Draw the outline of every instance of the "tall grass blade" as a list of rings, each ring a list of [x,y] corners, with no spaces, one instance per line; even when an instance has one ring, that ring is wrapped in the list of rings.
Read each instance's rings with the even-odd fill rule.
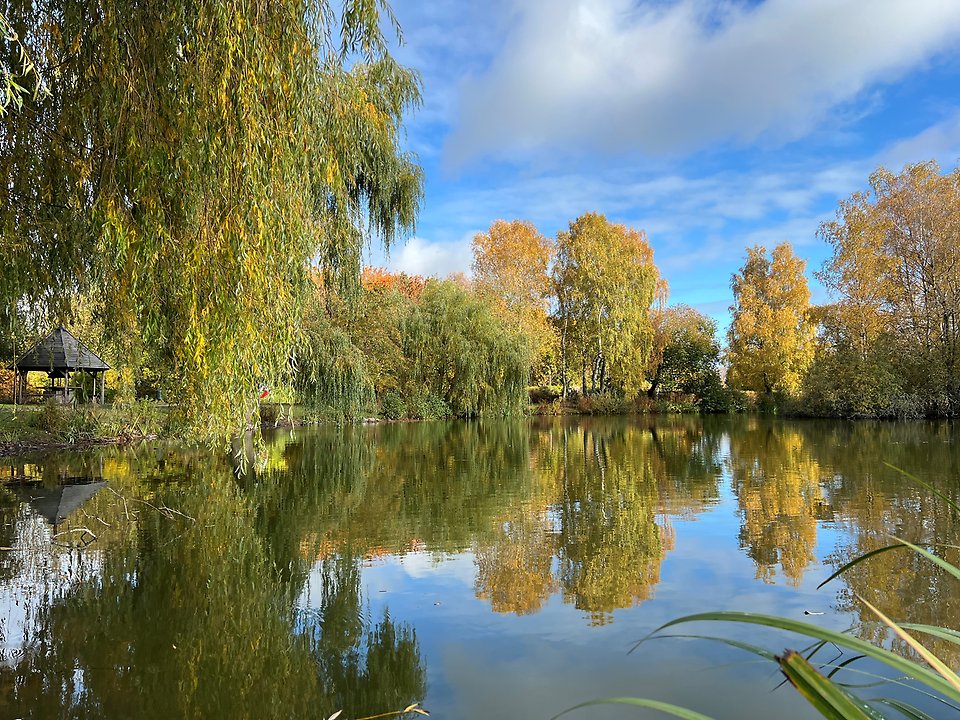
[[[642,707],[658,711],[665,714],[685,720],[714,720],[711,717],[679,706],[664,702],[639,698],[623,697],[611,697],[598,699],[583,703],[563,711],[551,719],[554,720],[566,714],[585,707],[610,704],[618,704]]]
[[[833,573],[826,579],[819,584],[816,589],[821,589],[828,583],[842,574],[852,567],[873,556],[893,550],[906,549],[902,543],[895,544],[875,549],[862,554],[845,564]]]
[[[692,634],[668,634],[666,635],[659,635],[652,639],[665,639],[669,638],[692,639],[708,640],[722,643],[735,648],[741,649],[771,661],[776,660],[775,654],[763,648],[737,640],[715,636]]]
[[[805,699],[819,711],[827,720],[883,720],[882,715],[821,675],[804,657],[795,651],[788,650],[777,660],[783,674]]]
[[[935,495],[946,502],[954,511],[960,513],[960,505],[930,484],[920,479],[914,475],[890,463],[884,462],[883,464],[908,478],[912,481],[927,489]]]
[[[932,716],[904,702],[891,698],[875,698],[872,702],[886,705],[895,709],[910,720],[936,720]]]
[[[901,623],[901,627],[905,629],[924,633],[945,641],[960,645],[960,631],[955,630],[948,628],[923,624],[907,623]]]
[[[868,642],[843,633],[787,618],[760,614],[727,611],[702,613],[685,616],[668,622],[653,632],[652,636],[667,628],[681,624],[699,621],[719,621],[751,624],[769,627],[831,642],[837,645],[878,660],[902,674],[924,683],[930,688],[955,701],[960,702],[960,691],[937,673],[925,667]]]
[[[900,538],[893,536],[896,540],[945,570],[955,578],[960,580],[960,569],[949,562],[929,551],[921,547]]]
[[[861,659],[865,657],[864,655],[860,654],[847,659],[838,665],[832,667],[833,668],[827,676],[828,679],[832,679],[837,673],[845,668],[852,663]]]
[[[960,677],[923,645],[878,609],[858,594],[857,598],[889,627],[943,677],[960,692]]]

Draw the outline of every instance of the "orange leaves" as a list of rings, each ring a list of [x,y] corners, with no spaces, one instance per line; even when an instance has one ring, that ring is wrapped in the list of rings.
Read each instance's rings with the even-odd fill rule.
[[[385,268],[369,266],[363,269],[361,276],[361,287],[367,291],[395,291],[412,300],[417,300],[420,296],[427,281],[424,277],[417,275],[410,276],[405,273],[393,273]]]
[[[501,317],[525,335],[529,340],[535,352],[537,362],[551,351],[554,340],[547,319],[548,294],[550,290],[548,268],[553,254],[554,242],[540,234],[532,223],[519,220],[510,221],[496,220],[487,233],[478,233],[473,240],[473,256],[474,284],[476,291],[490,303]]]

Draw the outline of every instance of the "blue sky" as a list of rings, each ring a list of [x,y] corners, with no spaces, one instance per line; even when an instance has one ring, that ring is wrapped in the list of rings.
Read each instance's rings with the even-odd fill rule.
[[[647,0],[491,0],[487,2],[396,0],[391,4],[405,34],[397,58],[423,75],[424,105],[407,120],[407,142],[426,172],[426,194],[415,235],[385,256],[378,248],[370,250],[367,262],[413,273],[442,276],[455,271],[470,272],[470,239],[497,219],[527,218],[549,237],[587,210],[647,231],[659,267],[670,284],[670,302],[691,304],[727,325],[731,275],[743,262],[746,246],[789,241],[806,261],[815,302],[828,297],[812,276],[828,254],[828,246],[816,236],[819,223],[834,216],[838,200],[867,187],[869,174],[880,165],[899,171],[906,163],[936,158],[946,170],[960,162],[960,0]]]

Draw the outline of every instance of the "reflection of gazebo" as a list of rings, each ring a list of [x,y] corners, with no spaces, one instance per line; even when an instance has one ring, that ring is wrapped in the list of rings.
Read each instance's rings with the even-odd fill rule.
[[[65,400],[71,399],[70,382],[70,374],[76,372],[89,372],[94,378],[93,398],[97,398],[97,379],[99,375],[99,397],[102,405],[104,398],[105,372],[111,368],[107,364],[61,325],[18,360],[15,367],[15,392],[18,400],[22,400],[26,387],[27,374],[34,371],[47,373],[51,383],[49,391],[52,396],[61,392]]]
[[[70,514],[86,502],[102,488],[106,486],[106,482],[101,480],[92,481],[81,481],[72,484],[60,485],[54,487],[38,486],[21,488],[20,494],[37,514],[55,526],[64,520]]]

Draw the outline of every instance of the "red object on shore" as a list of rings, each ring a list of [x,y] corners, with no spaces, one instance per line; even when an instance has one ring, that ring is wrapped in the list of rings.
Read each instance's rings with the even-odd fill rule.
[[[264,388],[261,392],[259,398],[261,400],[267,397],[269,393],[268,389]]]

